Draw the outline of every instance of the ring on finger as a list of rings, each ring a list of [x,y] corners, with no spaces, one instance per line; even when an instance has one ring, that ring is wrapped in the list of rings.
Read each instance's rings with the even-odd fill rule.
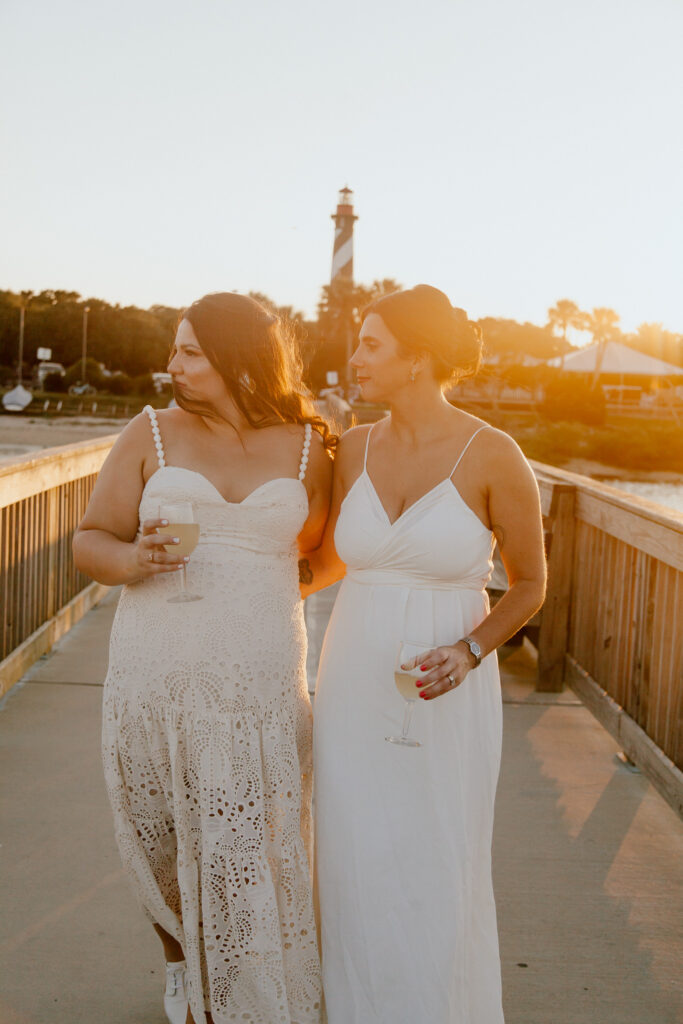
[[[450,672],[447,676],[451,686],[455,686],[456,682],[454,675]]]
[[[154,552],[150,552],[148,556],[148,559],[150,562],[154,562]]]

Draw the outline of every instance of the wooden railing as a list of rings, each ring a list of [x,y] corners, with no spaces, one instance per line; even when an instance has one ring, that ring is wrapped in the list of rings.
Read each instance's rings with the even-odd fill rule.
[[[116,438],[112,435],[97,440],[50,449],[38,456],[28,456],[8,466],[0,466],[0,607],[2,611],[0,626],[0,695],[7,691],[24,673],[33,661],[43,653],[105,593],[107,588],[92,583],[74,568],[71,553],[72,535],[85,510],[97,475]]]
[[[670,769],[683,767],[683,628],[683,515],[586,478],[539,464],[533,464],[539,483],[547,535],[549,580],[547,600],[540,616],[538,689],[549,691],[560,690],[565,682],[572,686],[622,744],[628,756],[646,768],[671,800],[681,808],[681,776]]]

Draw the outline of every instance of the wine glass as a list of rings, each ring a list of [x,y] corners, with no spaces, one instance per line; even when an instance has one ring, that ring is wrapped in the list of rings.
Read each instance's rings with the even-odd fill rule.
[[[420,658],[429,651],[432,645],[425,643],[419,644],[407,641],[402,641],[398,650],[395,664],[394,677],[395,684],[399,692],[404,698],[406,702],[401,737],[389,736],[385,737],[386,741],[404,746],[415,747],[422,746],[420,742],[408,736],[412,712],[419,695],[416,685],[416,681],[427,674],[420,669],[419,662],[415,668],[407,669],[402,667],[413,661]]]
[[[166,519],[169,524],[165,527],[157,527],[157,533],[169,533],[179,538],[180,544],[163,545],[168,553],[176,554],[180,558],[190,555],[196,547],[199,539],[200,531],[199,525],[196,521],[193,505],[188,502],[174,502],[158,506],[159,518]],[[187,565],[183,562],[180,593],[167,599],[169,603],[180,603],[201,600],[203,596],[187,591]]]

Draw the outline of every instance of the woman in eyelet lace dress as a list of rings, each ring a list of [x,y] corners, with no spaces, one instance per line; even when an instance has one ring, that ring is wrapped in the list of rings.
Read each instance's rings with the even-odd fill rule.
[[[169,365],[178,407],[156,414],[149,406],[124,429],[103,468],[73,545],[77,567],[105,585],[124,584],[111,637],[109,669],[104,690],[103,759],[119,852],[139,899],[162,940],[167,962],[166,1015],[174,1023],[319,1024],[321,1013],[320,971],[310,884],[311,713],[305,677],[306,640],[298,585],[297,554],[319,545],[328,510],[333,439],[302,388],[299,368],[278,319],[248,297],[225,293],[205,297],[188,308],[179,326]],[[185,603],[168,603],[179,587],[179,556],[166,553],[174,538],[164,531],[158,508],[168,502],[190,502],[200,526],[199,542],[188,564],[188,585],[203,599]]]

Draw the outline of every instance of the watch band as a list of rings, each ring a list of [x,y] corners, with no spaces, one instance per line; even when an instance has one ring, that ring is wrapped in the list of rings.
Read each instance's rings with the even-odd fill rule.
[[[467,644],[468,648],[475,659],[475,667],[477,667],[481,664],[482,658],[482,653],[481,648],[477,641],[470,637],[464,637],[460,640]]]

